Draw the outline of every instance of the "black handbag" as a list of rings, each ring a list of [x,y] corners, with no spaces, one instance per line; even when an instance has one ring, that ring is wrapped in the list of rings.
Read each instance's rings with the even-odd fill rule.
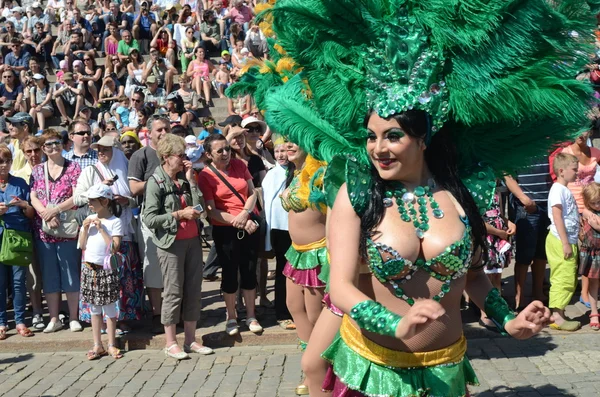
[[[207,165],[215,175],[226,185],[237,198],[241,201],[242,205],[245,205],[245,202],[243,198],[223,176],[212,164]],[[250,219],[254,221],[259,225],[257,231],[266,230],[266,222],[265,218],[258,215],[251,211],[249,214]]]

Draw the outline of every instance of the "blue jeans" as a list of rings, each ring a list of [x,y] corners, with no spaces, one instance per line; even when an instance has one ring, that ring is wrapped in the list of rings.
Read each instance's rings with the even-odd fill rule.
[[[76,292],[80,291],[80,278],[81,252],[77,247],[77,241],[73,240],[56,243],[48,243],[38,240],[36,246],[42,272],[43,288],[45,293]]]
[[[11,266],[0,264],[0,326],[7,326],[7,312],[6,308],[7,302],[7,291],[8,277],[12,277],[13,304],[14,308],[15,324],[24,324],[25,316],[25,307],[27,290],[26,283],[27,266]]]

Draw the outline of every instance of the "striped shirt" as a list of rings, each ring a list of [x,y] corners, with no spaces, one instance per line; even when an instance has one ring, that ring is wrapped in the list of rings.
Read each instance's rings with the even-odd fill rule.
[[[549,164],[548,157],[545,156],[533,159],[533,164],[520,170],[516,178],[519,185],[522,190],[527,196],[538,204],[546,207],[547,205],[548,196],[552,183],[549,171]]]

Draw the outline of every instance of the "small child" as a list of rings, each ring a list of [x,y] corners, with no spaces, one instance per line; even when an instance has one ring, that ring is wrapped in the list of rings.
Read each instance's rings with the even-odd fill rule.
[[[501,201],[497,192],[494,196],[491,208],[484,214],[483,218],[486,225],[487,236],[486,241],[486,247],[488,255],[488,260],[483,270],[487,276],[494,288],[501,292],[501,281],[503,269],[509,265],[512,254],[510,241],[510,237],[514,235],[516,231],[516,224],[505,219],[501,211]],[[483,327],[496,330],[496,327],[492,321],[488,319],[484,311],[481,311],[481,317],[479,322]]]
[[[62,60],[59,62],[60,70],[56,72],[57,80],[59,83],[63,83],[63,77],[64,73],[68,72],[69,70],[68,62],[66,60]]]
[[[580,261],[579,268],[579,275],[588,277],[589,281],[589,301],[591,306],[590,323],[590,328],[594,330],[600,330],[600,326],[597,301],[598,301],[598,291],[600,279],[600,224],[594,219],[587,220],[583,217],[580,235],[580,250],[579,257]],[[583,198],[585,207],[591,212],[596,215],[600,215],[600,184],[593,182],[583,188]]]
[[[120,218],[120,208],[113,198],[113,194],[110,187],[101,183],[91,187],[86,193],[90,209],[95,213],[89,216],[84,220],[79,237],[79,246],[84,253],[80,288],[81,300],[89,305],[92,318],[92,327],[94,346],[87,354],[87,360],[95,360],[109,353],[115,360],[123,357],[119,349],[115,347],[116,338],[115,334],[118,314],[117,303],[119,296],[119,289],[120,283],[118,270],[111,269],[110,262],[110,257],[118,252],[123,234],[123,228]],[[103,324],[103,314],[107,317],[108,351],[104,350],[101,338],[101,331]]]
[[[567,320],[564,314],[564,309],[571,301],[577,282],[577,247],[579,228],[579,216],[576,201],[571,191],[567,188],[567,184],[575,181],[577,177],[578,165],[578,159],[573,155],[565,153],[560,153],[554,158],[553,169],[557,177],[556,182],[552,185],[548,197],[548,215],[551,222],[550,231],[546,239],[546,254],[551,271],[550,276],[550,286],[549,306],[556,321],[549,327],[556,330],[577,331],[581,326],[580,322]]]
[[[121,129],[124,127],[129,126],[129,116],[130,112],[129,108],[130,104],[129,97],[122,96],[117,99],[121,103],[115,110],[115,118],[117,122],[117,129]]]
[[[228,88],[231,84],[230,73],[226,63],[224,60],[220,60],[219,69],[216,75],[216,83],[218,91],[220,98],[225,98],[224,92],[226,88]]]

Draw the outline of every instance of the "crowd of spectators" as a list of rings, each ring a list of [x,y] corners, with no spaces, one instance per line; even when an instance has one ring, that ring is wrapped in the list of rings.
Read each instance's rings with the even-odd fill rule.
[[[9,337],[8,307],[12,304],[16,331],[25,337],[67,329],[77,333],[88,323],[93,324],[94,346],[87,359],[96,359],[106,353],[96,332],[109,332],[109,354],[118,359],[123,355],[114,349],[114,335],[135,331],[145,316],[152,317],[152,332],[166,334],[165,354],[179,360],[189,353],[212,354],[196,337],[196,326],[200,317],[202,281],[219,279],[212,269],[220,269],[227,313],[227,333],[237,333],[240,307],[246,311],[246,324],[252,332],[261,333],[254,303],[273,308],[266,295],[267,255],[264,248],[268,226],[255,221],[251,214],[263,219],[275,196],[265,202],[261,186],[268,170],[274,167],[273,149],[260,140],[268,129],[249,96],[227,100],[227,119],[219,125],[211,115],[214,95],[221,97],[251,57],[269,57],[265,38],[254,21],[254,1],[231,0],[175,1],[97,1],[49,0],[45,3],[3,1],[0,5],[0,48],[3,60],[0,68],[0,240],[5,229],[28,233],[33,250],[28,266],[0,264],[0,341]],[[88,245],[108,233],[106,261],[116,261],[118,276],[101,273],[101,258]],[[203,269],[201,235],[213,233],[212,258]],[[182,321],[185,332],[184,346],[179,347],[175,338],[176,325]],[[285,305],[285,283],[278,277],[278,306]],[[243,201],[224,185],[218,174],[229,180]],[[285,151],[280,150],[279,169],[286,166]],[[31,305],[31,320],[26,317],[27,302]],[[289,314],[281,317],[289,328]]]

